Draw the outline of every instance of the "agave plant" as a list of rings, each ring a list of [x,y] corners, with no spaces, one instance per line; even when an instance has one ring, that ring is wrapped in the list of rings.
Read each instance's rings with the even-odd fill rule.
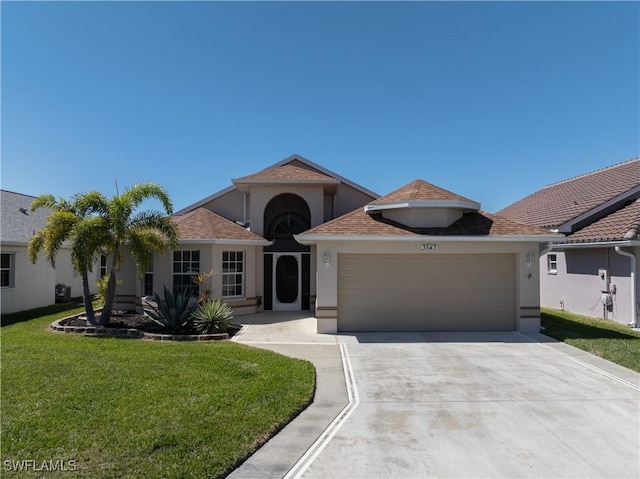
[[[164,300],[156,293],[154,293],[154,298],[157,306],[148,303],[144,310],[151,319],[165,330],[174,334],[186,329],[190,321],[190,315],[192,307],[190,295],[182,293],[175,294],[165,286],[164,289]]]
[[[233,315],[231,307],[227,304],[220,300],[209,300],[201,303],[195,309],[192,314],[193,327],[198,333],[202,334],[221,333],[228,332],[232,323]]]

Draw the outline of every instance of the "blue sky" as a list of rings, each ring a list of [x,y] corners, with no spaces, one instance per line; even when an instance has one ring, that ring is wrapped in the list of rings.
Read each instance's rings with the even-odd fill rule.
[[[480,202],[491,213],[550,183],[637,157],[640,149],[640,4],[636,2],[400,2],[99,2],[1,2],[1,121],[1,188],[33,195],[49,192],[66,198],[79,191],[97,190],[112,196],[117,182],[120,188],[142,180],[155,181],[169,189],[176,211],[230,185],[230,179],[250,174],[297,153],[382,195],[419,178]]]

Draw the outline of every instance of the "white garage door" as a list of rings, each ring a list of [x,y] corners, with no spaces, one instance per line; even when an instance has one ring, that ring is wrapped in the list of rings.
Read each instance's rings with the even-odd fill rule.
[[[338,261],[338,331],[471,331],[516,330],[515,291],[515,255],[507,254],[409,256],[405,255],[372,255],[340,254]]]

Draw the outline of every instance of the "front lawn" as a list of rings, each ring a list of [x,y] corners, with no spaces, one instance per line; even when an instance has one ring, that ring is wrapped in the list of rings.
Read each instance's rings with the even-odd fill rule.
[[[222,477],[306,406],[312,398],[315,385],[315,373],[311,363],[226,341],[161,343],[126,339],[85,337],[61,333],[52,333],[45,330],[53,320],[70,315],[72,311],[63,311],[34,318],[9,316],[2,317],[1,385],[2,477],[81,477],[102,478],[125,477],[191,478]],[[17,472],[12,469],[32,460],[38,466],[65,468],[65,472]]]
[[[633,370],[640,372],[640,333],[632,330],[624,325],[611,321],[587,317],[564,311],[542,308],[542,324],[545,328],[543,333],[578,348]]]

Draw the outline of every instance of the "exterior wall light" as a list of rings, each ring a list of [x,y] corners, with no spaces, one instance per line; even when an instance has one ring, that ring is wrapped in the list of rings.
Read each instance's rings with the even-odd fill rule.
[[[325,251],[324,257],[325,267],[328,268],[330,267],[330,253],[328,250],[326,253]]]

